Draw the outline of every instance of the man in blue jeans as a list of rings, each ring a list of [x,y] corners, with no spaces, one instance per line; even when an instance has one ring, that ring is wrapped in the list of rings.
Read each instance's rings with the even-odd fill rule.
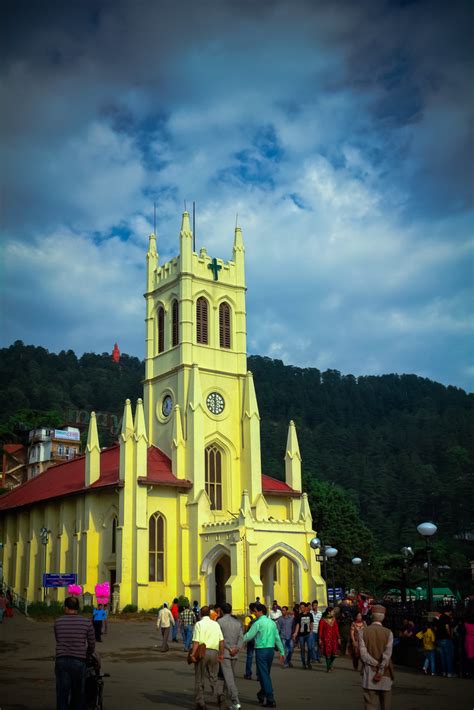
[[[195,624],[197,620],[195,614],[190,608],[189,603],[186,603],[184,607],[179,616],[179,620],[181,624],[182,633],[183,641],[183,651],[189,651],[191,647],[193,633]]]
[[[292,637],[293,635],[294,618],[288,614],[288,606],[283,606],[281,609],[282,615],[275,621],[280,635],[280,638],[284,646],[285,653],[284,668],[293,667],[291,661],[294,646]]]
[[[452,637],[452,612],[448,611],[444,611],[437,620],[436,625],[436,641],[440,655],[442,675],[449,678],[454,677],[454,649]]]
[[[280,653],[280,662],[284,663],[284,648],[275,622],[266,616],[267,612],[267,608],[258,602],[255,606],[256,621],[252,625],[244,637],[245,642],[255,640],[255,653],[256,657],[257,673],[260,684],[260,691],[257,693],[258,703],[264,707],[275,708],[276,704],[270,674],[276,645]]]
[[[313,626],[313,619],[311,613],[311,607],[309,603],[302,603],[300,606],[300,612],[295,620],[296,622],[295,630],[293,636],[293,640],[298,639],[300,647],[302,665],[304,669],[311,669],[311,641]]]
[[[91,621],[78,615],[79,609],[79,600],[75,597],[66,597],[64,604],[65,615],[56,620],[54,627],[56,642],[56,662],[55,666],[56,682],[57,710],[83,710],[85,702],[86,656],[94,652],[95,646],[95,635]]]
[[[319,626],[320,621],[322,617],[322,612],[318,608],[318,600],[313,600],[311,613],[313,624],[311,636],[310,640],[311,660],[321,663],[318,638]]]

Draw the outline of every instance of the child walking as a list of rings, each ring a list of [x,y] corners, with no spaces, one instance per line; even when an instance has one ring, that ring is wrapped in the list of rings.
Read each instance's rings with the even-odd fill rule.
[[[417,638],[422,640],[425,659],[423,667],[423,671],[425,675],[431,674],[434,677],[436,673],[435,663],[436,651],[436,639],[434,631],[434,623],[429,621],[423,630],[416,634]]]

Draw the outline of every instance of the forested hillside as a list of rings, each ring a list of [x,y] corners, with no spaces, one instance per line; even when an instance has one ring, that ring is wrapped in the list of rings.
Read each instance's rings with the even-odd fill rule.
[[[367,527],[372,531],[378,550],[388,553],[398,551],[401,544],[416,544],[416,524],[431,519],[439,525],[438,556],[445,561],[459,555],[457,564],[464,567],[474,552],[462,537],[474,532],[474,395],[412,375],[394,375],[355,377],[332,370],[303,369],[285,365],[280,361],[252,355],[248,364],[254,375],[261,417],[263,471],[274,477],[283,477],[283,460],[289,419],[296,422],[307,488],[313,493],[313,508],[321,501],[320,517],[333,484],[341,487],[352,514],[358,512],[364,524],[359,530],[350,522],[346,533],[348,548],[353,528],[354,548],[372,549],[374,545]],[[120,416],[125,398],[137,399],[142,393],[143,364],[138,358],[122,355],[119,364],[114,363],[109,354],[85,354],[79,358],[71,351],[54,354],[40,347],[26,346],[18,341],[10,347],[0,350],[0,437],[2,442],[16,440],[19,421],[29,425],[48,423],[60,424],[69,408],[112,412]],[[338,519],[326,510],[327,528],[332,531]],[[103,444],[111,444],[111,433],[103,437]]]
[[[435,520],[450,535],[474,530],[473,512],[474,508],[474,397],[457,388],[449,387],[412,375],[391,375],[363,377],[343,376],[334,369],[321,373],[316,369],[303,369],[284,365],[280,361],[254,356],[248,362],[254,374],[262,422],[263,462],[270,474],[282,470],[287,422],[291,418],[296,421],[303,463],[303,471],[308,476],[339,484],[348,492],[366,521],[387,546],[396,546],[412,532],[414,523],[426,519]]]

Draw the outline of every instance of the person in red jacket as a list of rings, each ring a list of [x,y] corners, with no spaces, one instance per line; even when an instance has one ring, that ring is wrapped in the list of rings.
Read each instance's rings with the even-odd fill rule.
[[[338,624],[334,615],[334,610],[332,607],[328,607],[321,620],[319,626],[319,643],[320,649],[326,660],[326,666],[327,672],[333,671],[332,667],[341,642]]]
[[[170,610],[174,620],[174,625],[172,628],[172,641],[177,643],[178,639],[179,613],[178,598],[175,598],[172,605]]]

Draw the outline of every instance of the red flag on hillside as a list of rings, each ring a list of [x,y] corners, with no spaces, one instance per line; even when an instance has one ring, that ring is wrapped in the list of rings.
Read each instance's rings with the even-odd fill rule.
[[[118,347],[117,343],[115,343],[112,354],[112,358],[115,363],[118,363],[120,359],[120,351]]]

